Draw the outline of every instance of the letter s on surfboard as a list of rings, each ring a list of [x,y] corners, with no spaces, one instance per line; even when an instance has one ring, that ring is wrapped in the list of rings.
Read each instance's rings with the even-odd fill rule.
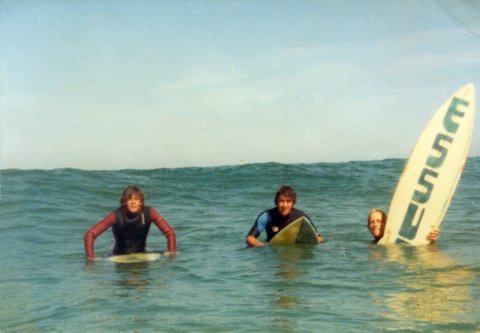
[[[407,162],[396,189],[390,206],[388,220],[385,231],[385,235],[377,244],[401,243],[405,242],[414,245],[427,244],[426,236],[433,226],[438,228],[442,222],[459,181],[468,153],[473,129],[475,108],[475,93],[473,84],[468,84],[460,89],[442,105],[434,115],[420,136]]]

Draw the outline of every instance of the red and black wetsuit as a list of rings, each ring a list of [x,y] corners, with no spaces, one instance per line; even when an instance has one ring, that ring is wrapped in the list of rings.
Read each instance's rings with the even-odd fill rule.
[[[115,238],[116,242],[115,246],[113,250],[114,254],[123,254],[145,252],[146,242],[150,226],[152,222],[157,226],[167,239],[167,248],[170,253],[176,251],[176,236],[174,230],[162,216],[152,208],[146,206],[141,213],[135,214],[130,214],[126,212],[124,208],[120,208],[108,215],[102,220],[89,229],[84,236],[84,240],[85,250],[87,258],[94,258],[94,242],[96,238],[109,228],[112,227],[113,234]]]

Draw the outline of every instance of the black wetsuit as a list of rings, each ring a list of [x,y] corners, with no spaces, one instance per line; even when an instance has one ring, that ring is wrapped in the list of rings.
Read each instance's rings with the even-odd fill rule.
[[[127,213],[124,208],[120,208],[115,211],[115,224],[112,228],[116,243],[113,250],[114,254],[125,254],[145,252],[147,238],[151,223],[150,214],[150,207],[145,207],[141,213],[135,214]]]
[[[277,207],[270,209],[263,212],[258,216],[254,224],[248,234],[248,236],[253,236],[257,239],[260,234],[265,229],[267,237],[266,242],[270,241],[278,232],[294,221],[302,217],[304,217],[311,222],[311,219],[302,211],[294,208],[289,215],[285,217],[279,214]]]

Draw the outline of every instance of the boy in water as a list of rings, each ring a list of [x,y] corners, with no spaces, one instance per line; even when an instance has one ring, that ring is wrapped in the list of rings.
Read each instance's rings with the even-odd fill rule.
[[[367,226],[374,239],[371,244],[377,244],[380,240],[383,237],[387,220],[387,216],[385,212],[379,209],[372,209],[368,215],[368,221]],[[438,238],[440,233],[440,229],[435,229],[427,235],[427,240],[429,240],[431,244],[435,243]]]
[[[304,217],[310,221],[310,219],[303,211],[294,208],[296,201],[296,193],[293,188],[286,186],[282,186],[277,192],[274,200],[276,207],[262,212],[257,218],[253,226],[246,237],[246,242],[249,247],[260,247],[266,245],[257,239],[260,234],[265,230],[267,235],[267,242],[271,240],[278,232],[294,221],[302,217]],[[317,232],[317,238],[318,242],[323,242],[324,238]]]
[[[137,186],[128,186],[123,192],[120,200],[121,206],[92,227],[84,234],[84,243],[87,260],[95,260],[94,247],[94,240],[111,226],[115,239],[115,245],[113,251],[114,255],[146,252],[146,241],[152,221],[164,235],[167,240],[168,255],[174,254],[176,250],[176,236],[174,230],[162,216],[152,208],[144,206],[144,194]]]

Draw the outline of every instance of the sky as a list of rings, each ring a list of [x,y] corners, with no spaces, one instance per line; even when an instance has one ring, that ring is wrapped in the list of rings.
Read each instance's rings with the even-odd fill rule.
[[[0,2],[0,168],[37,169],[74,168],[92,170],[142,169],[213,166],[271,162],[286,163],[338,162],[408,157],[420,133],[439,106],[462,86],[472,82],[480,95],[480,3],[476,1],[372,1],[302,1],[214,0],[182,1],[5,0]],[[469,156],[480,156],[480,122],[477,117]]]

